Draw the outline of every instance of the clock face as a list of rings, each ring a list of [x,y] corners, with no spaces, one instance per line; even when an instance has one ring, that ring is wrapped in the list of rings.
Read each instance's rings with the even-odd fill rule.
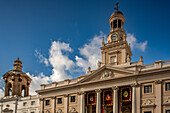
[[[117,38],[117,34],[113,34],[112,36],[111,34],[111,39],[114,40]]]

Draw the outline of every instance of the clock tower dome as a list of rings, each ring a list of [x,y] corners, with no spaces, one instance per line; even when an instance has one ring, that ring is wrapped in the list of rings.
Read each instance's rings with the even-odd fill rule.
[[[127,44],[125,29],[124,31],[124,26],[125,18],[122,12],[117,9],[119,9],[118,4],[120,3],[116,3],[117,7],[113,9],[115,9],[115,10],[110,17],[109,21],[110,27],[110,32],[108,36],[107,37],[107,41],[106,45],[103,38],[103,40],[101,49],[102,53],[102,64],[105,65],[114,65],[129,64],[131,61],[131,57],[132,55],[130,47],[128,43]]]

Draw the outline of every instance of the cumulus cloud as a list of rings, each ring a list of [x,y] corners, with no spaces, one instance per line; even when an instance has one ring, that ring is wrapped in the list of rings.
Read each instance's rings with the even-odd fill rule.
[[[4,97],[4,92],[1,88],[0,91],[0,98]]]
[[[26,73],[32,80],[30,86],[29,94],[32,95],[36,95],[36,91],[35,93],[36,90],[40,90],[40,85],[43,84],[47,84],[51,81],[49,77],[44,75],[45,74],[41,73],[37,76],[32,75],[34,74]]]
[[[135,36],[133,35],[135,34],[128,33],[127,35],[127,39],[128,43],[130,43],[132,49],[138,49],[144,52],[145,52],[146,48],[148,42],[146,41],[142,42],[138,42]]]
[[[56,41],[58,42],[54,41],[53,41],[50,49],[49,52],[50,56],[49,54],[49,61],[52,67],[53,67],[52,71],[52,75],[50,76],[53,82],[54,81],[60,81],[62,80],[71,78],[72,77],[65,72],[67,71],[71,71],[72,67],[74,67],[74,62],[70,59],[69,58],[67,54],[63,54],[67,52],[71,52],[73,51],[70,46],[69,44],[62,42]]]
[[[4,96],[4,81],[2,77],[0,77],[0,98]]]
[[[45,58],[36,48],[35,52],[35,56],[38,57],[38,58],[40,62],[40,63],[44,63],[46,66],[49,66],[49,63],[47,58]]]
[[[84,45],[82,48],[79,48],[80,55],[83,57],[75,56],[76,64],[78,66],[82,68],[84,72],[87,71],[87,70],[89,66],[93,69],[96,69],[97,65],[97,62],[101,60],[101,52],[100,47],[102,47],[102,38],[107,36],[102,32],[101,31],[99,35],[95,35],[92,39],[89,40],[89,43],[85,44]]]

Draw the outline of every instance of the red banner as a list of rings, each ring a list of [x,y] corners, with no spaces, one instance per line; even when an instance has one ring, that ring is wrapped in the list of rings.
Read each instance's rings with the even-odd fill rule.
[[[124,87],[122,88],[121,89],[121,100],[122,102],[126,102],[131,101],[131,87]]]

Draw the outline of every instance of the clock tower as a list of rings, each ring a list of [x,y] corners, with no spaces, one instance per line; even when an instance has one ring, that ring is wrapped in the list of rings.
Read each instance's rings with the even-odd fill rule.
[[[105,65],[117,65],[126,64],[130,64],[131,60],[132,52],[131,54],[131,49],[128,43],[127,44],[125,29],[124,31],[124,26],[125,18],[122,12],[117,9],[119,9],[118,4],[120,3],[116,3],[117,7],[113,9],[115,9],[115,10],[110,17],[109,21],[110,27],[110,32],[108,36],[107,37],[107,43],[104,42],[104,38],[103,40],[101,49],[102,57],[102,64]]]

